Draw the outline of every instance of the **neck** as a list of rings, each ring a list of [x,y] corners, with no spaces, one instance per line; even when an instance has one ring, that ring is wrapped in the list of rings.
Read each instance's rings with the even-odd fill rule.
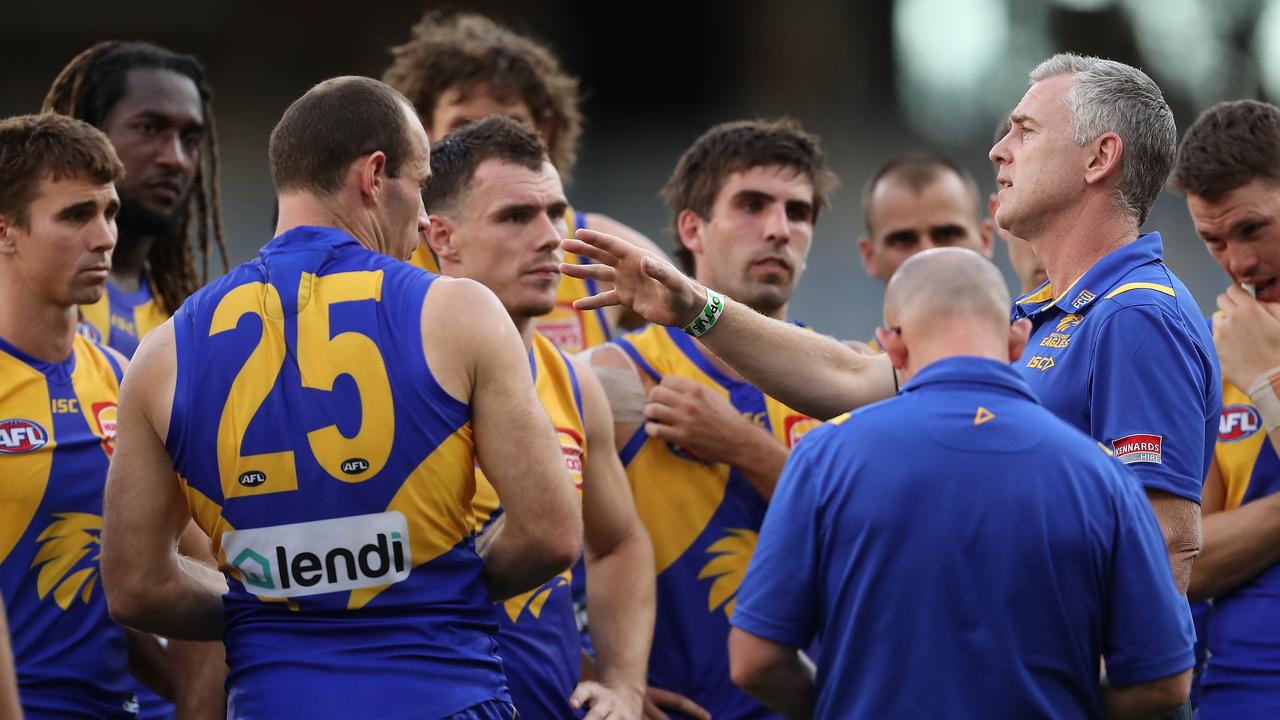
[[[20,281],[14,278],[6,278],[0,285],[0,337],[30,356],[46,362],[59,363],[66,361],[72,352],[78,317],[77,307],[73,305],[67,306],[41,301]]]
[[[140,237],[121,233],[111,256],[110,282],[125,293],[137,291],[142,281],[146,260],[155,238],[150,236]]]
[[[953,357],[963,356],[987,358],[1003,363],[1010,362],[1007,336],[1000,336],[992,330],[990,322],[984,326],[950,317],[944,322],[934,324],[926,330],[910,329],[911,343],[905,367],[899,371],[899,382],[904,383],[924,368],[938,361]]]
[[[279,195],[279,207],[278,219],[275,231],[276,237],[296,228],[304,226],[332,227],[343,231],[355,238],[361,245],[374,252],[382,252],[376,233],[357,221],[350,219],[359,216],[344,211],[342,199],[335,197],[320,197],[307,193],[298,192]]]
[[[1055,294],[1059,295],[1109,253],[1134,241],[1138,235],[1134,219],[1116,211],[1109,198],[1103,198],[1107,206],[1095,212],[1082,212],[1068,219],[1059,226],[1039,233],[1036,240],[1029,240],[1037,257],[1043,265]]]
[[[536,330],[534,317],[511,315],[511,318],[520,335],[526,351],[531,351],[533,346],[533,340]]]

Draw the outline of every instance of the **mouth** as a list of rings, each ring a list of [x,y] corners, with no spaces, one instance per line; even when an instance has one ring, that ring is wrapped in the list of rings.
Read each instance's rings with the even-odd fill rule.
[[[1250,287],[1252,287],[1252,295],[1257,299],[1261,301],[1274,302],[1280,301],[1280,292],[1277,291],[1277,278],[1273,277],[1265,280],[1261,280],[1250,278],[1251,282],[1241,281],[1240,284],[1248,293]]]
[[[542,279],[546,279],[558,277],[560,273],[558,265],[547,265],[545,266],[538,266],[525,271],[524,275]]]
[[[752,268],[759,268],[768,272],[788,273],[791,272],[791,265],[783,258],[776,256],[771,256],[755,260],[751,265]]]
[[[144,186],[149,195],[171,204],[176,202],[181,198],[183,191],[182,185],[175,180],[159,180],[148,183]]]
[[[110,268],[107,266],[93,266],[95,267],[86,268],[80,271],[81,274],[87,275],[94,279],[100,279],[104,280],[108,277]]]

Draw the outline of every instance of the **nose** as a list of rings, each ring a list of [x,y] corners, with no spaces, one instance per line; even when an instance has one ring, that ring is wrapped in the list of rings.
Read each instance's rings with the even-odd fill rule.
[[[174,131],[167,134],[161,144],[160,151],[156,157],[156,163],[164,167],[188,173],[192,172],[194,165],[194,156],[187,151],[179,132]]]
[[[1010,159],[1007,142],[1013,130],[1011,130],[993,145],[988,154],[989,159],[994,163],[998,165],[1003,165],[1008,163]]]
[[[1249,243],[1228,242],[1226,251],[1227,269],[1234,277],[1240,278],[1252,275],[1258,266],[1258,258]]]
[[[108,253],[112,251],[117,243],[118,231],[116,222],[114,218],[108,219],[106,215],[100,215],[97,221],[91,225],[87,233],[88,251],[94,253]]]
[[[553,214],[543,213],[541,221],[537,230],[537,244],[536,248],[540,253],[549,250],[558,250],[562,239],[567,235]]]
[[[766,217],[765,233],[767,241],[778,244],[787,244],[790,240],[792,227],[784,203],[775,203],[768,211]]]

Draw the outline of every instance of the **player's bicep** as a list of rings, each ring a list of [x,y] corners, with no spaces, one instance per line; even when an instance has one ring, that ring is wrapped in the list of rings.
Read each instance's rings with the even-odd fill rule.
[[[154,417],[171,404],[175,360],[171,332],[168,343],[161,337],[140,349],[121,385],[115,446],[108,474],[104,499],[103,562],[104,583],[120,577],[134,577],[176,566],[173,554],[177,538],[190,520],[186,504],[172,468],[171,460]]]
[[[605,554],[629,536],[642,530],[625,472],[615,448],[613,417],[602,385],[583,361],[571,360],[578,378],[582,400],[588,451],[584,468],[583,498],[584,516],[590,520],[584,526],[586,550],[591,555],[597,556]]]

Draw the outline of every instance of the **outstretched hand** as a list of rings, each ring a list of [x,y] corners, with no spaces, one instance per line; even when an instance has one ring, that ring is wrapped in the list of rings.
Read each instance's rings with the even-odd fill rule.
[[[683,327],[696,318],[706,304],[707,290],[694,280],[684,275],[665,259],[614,236],[587,229],[578,229],[575,239],[562,240],[561,246],[564,250],[594,260],[593,264],[560,264],[560,271],[567,276],[612,284],[612,289],[574,301],[574,307],[580,310],[592,310],[615,305],[624,305],[651,322],[668,326]]]

